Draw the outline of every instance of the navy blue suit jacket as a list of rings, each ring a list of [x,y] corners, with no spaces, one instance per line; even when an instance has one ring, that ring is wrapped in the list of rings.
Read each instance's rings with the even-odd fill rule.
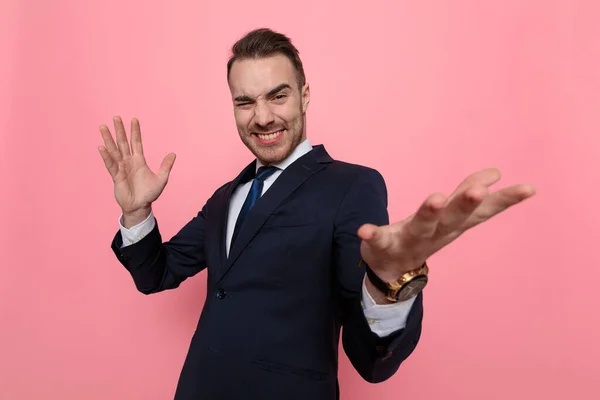
[[[123,248],[121,235],[118,231],[112,243],[113,252],[131,275],[139,292],[149,294],[178,287],[185,279],[207,268],[208,279],[206,300],[181,373],[175,396],[177,400],[247,399],[328,400],[339,398],[337,374],[340,330],[344,350],[358,373],[368,382],[381,382],[392,376],[417,345],[421,332],[422,312],[422,294],[414,303],[405,328],[381,339],[370,330],[360,303],[364,268],[356,266],[361,257],[357,230],[363,223],[388,224],[386,185],[382,177],[375,169],[333,160],[321,144],[287,167],[250,212],[227,258],[225,244],[226,226],[230,198],[237,185],[253,176],[255,162],[248,165],[240,175],[217,190],[198,214],[168,241],[163,242],[157,224],[153,231],[139,242]]]

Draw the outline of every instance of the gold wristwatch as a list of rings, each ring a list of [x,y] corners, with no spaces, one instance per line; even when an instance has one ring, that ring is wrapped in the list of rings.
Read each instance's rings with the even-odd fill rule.
[[[393,302],[405,301],[418,295],[426,285],[428,281],[428,277],[429,269],[426,263],[414,270],[409,271],[402,275],[398,280],[391,282],[384,281],[375,274],[364,260],[360,260],[358,266],[365,266],[367,275],[372,284],[385,295],[387,299]]]

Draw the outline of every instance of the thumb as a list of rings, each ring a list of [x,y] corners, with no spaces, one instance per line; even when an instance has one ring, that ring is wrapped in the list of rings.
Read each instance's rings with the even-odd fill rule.
[[[163,160],[160,166],[158,173],[159,178],[164,181],[167,181],[171,170],[174,164],[176,157],[175,153],[169,153]]]
[[[390,239],[390,235],[381,227],[371,224],[363,224],[359,229],[357,233],[359,237],[369,245],[380,248],[385,248],[389,243]]]

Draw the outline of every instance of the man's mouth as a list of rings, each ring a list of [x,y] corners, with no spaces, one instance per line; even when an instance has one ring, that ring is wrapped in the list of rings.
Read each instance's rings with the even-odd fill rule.
[[[280,139],[284,131],[284,129],[281,130],[267,133],[254,133],[258,138],[261,143],[265,144],[269,144],[274,143]]]

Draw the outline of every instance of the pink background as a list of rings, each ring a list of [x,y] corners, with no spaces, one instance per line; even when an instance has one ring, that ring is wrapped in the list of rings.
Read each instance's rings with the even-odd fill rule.
[[[0,6],[0,176],[1,182],[0,399],[171,399],[205,295],[205,273],[186,282],[177,290],[147,297],[139,293],[109,248],[119,214],[110,179],[95,148],[101,144],[98,126],[118,114],[128,122],[133,115],[140,119],[149,163],[153,169],[170,150],[178,155],[168,187],[155,206],[164,237],[169,237],[193,217],[210,194],[252,159],[236,134],[224,67],[231,44],[249,29],[265,25],[288,34],[301,51],[312,92],[307,128],[312,143],[324,143],[334,157],[379,168],[389,185],[391,219],[399,220],[411,213],[433,191],[449,192],[467,175],[487,166],[499,167],[504,177],[499,187],[522,182],[535,184],[539,192],[534,198],[466,234],[431,260],[432,281],[426,292],[424,330],[420,346],[392,379],[376,386],[362,381],[343,356],[340,379],[343,399],[387,398],[420,399],[599,399],[600,257],[597,253],[600,137],[600,7],[595,1],[374,0],[364,3],[313,0],[291,3],[276,1],[43,1],[3,0]]]

